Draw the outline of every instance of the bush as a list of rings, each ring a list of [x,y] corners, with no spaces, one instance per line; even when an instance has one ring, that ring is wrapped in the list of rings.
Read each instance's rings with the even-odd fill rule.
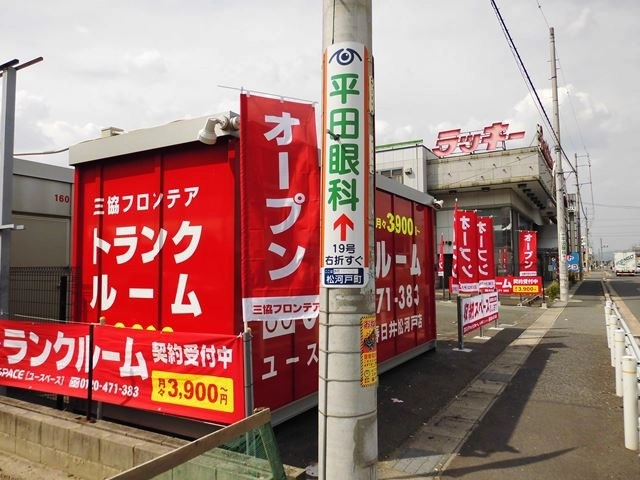
[[[554,301],[555,299],[559,297],[560,289],[559,284],[557,280],[555,280],[545,289],[545,293],[550,303]]]

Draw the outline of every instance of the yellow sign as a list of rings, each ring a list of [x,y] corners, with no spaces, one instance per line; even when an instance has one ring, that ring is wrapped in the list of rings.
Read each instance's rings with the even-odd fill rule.
[[[513,292],[516,293],[539,293],[540,291],[539,286],[537,285],[513,285]]]
[[[376,385],[377,381],[377,361],[376,338],[376,316],[361,317],[361,342],[360,346],[361,352],[361,386],[366,387]]]
[[[153,401],[226,412],[234,412],[234,397],[233,382],[231,378],[203,375],[194,375],[160,371],[152,371],[153,389],[151,399]]]

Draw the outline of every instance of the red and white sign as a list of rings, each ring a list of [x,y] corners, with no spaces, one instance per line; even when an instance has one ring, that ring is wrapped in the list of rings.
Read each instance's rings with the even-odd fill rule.
[[[319,258],[319,178],[314,109],[312,105],[243,94],[241,98],[241,153],[240,172],[242,264],[242,293],[243,317],[245,321],[264,320],[287,320],[317,317],[319,312],[319,283],[317,274]]]
[[[482,291],[492,291],[495,287],[495,274],[494,251],[493,224],[493,217],[478,217],[477,221],[478,237],[478,271],[479,289]]]
[[[361,43],[341,42],[330,45],[324,53],[323,69],[324,73],[323,104],[323,123],[321,219],[321,281],[323,286],[338,288],[361,287],[367,284],[369,263],[368,255],[369,177],[370,150],[371,146],[370,132],[368,51]]]
[[[450,293],[455,294],[459,294],[458,265],[458,253],[456,237],[457,226],[459,222],[459,213],[456,199],[454,203],[454,207],[452,221],[452,258],[451,275],[449,278],[449,289]]]
[[[433,217],[433,210],[417,202],[377,189],[375,199],[376,225],[375,234],[375,291],[377,326],[377,356],[379,361],[387,360],[416,347],[436,337],[435,326],[431,320],[435,314],[433,307],[434,286]]]
[[[443,277],[444,275],[444,234],[441,234],[441,238],[439,246],[438,257],[437,277]]]
[[[537,276],[537,235],[535,231],[519,231],[519,276]]]
[[[298,141],[304,115],[294,105],[276,100],[278,111],[259,112],[257,120],[241,125],[243,140],[268,143],[256,152],[269,166],[256,166],[260,171],[241,167],[242,161],[254,161],[241,154],[240,141],[233,135],[219,136],[216,145],[205,145],[195,140],[177,145],[153,148],[77,164],[74,197],[74,263],[83,274],[75,289],[74,320],[96,323],[105,315],[107,325],[121,324],[159,330],[165,328],[195,335],[206,333],[236,335],[243,330],[242,299],[275,296],[291,297],[316,294],[306,274],[287,291],[256,293],[278,285],[268,272],[288,264],[300,245],[306,250],[299,268],[303,268],[316,238],[316,251],[323,237],[308,230],[305,239],[284,237],[298,228],[308,206],[315,219],[307,224],[317,228],[321,210],[317,202],[313,208],[313,171],[301,184],[291,147]],[[376,349],[379,362],[390,360],[435,342],[434,257],[434,209],[401,194],[397,184],[375,189],[376,233],[376,308]],[[275,305],[252,303],[252,313],[261,320],[251,321],[255,404],[277,409],[312,397],[318,389],[318,318],[314,315],[304,318],[311,306],[292,303]],[[266,115],[285,117],[283,111],[300,120],[301,125],[292,125],[292,144],[278,145],[278,135],[270,140],[263,136],[271,131]],[[339,169],[343,160],[356,166],[349,150],[339,154],[350,134],[346,126],[341,142],[331,142],[334,154],[328,168]],[[354,263],[350,229],[346,243],[338,242],[330,263]],[[278,233],[270,227],[282,224],[298,205],[302,207],[291,228]],[[296,205],[289,209],[267,205],[271,198],[293,198]],[[280,184],[286,157],[289,165],[290,187],[286,192]],[[241,276],[262,268],[261,283]],[[245,200],[256,210],[248,217],[241,215]],[[264,104],[256,98],[257,105],[249,105],[247,119]],[[369,167],[360,154],[357,168],[366,173]],[[128,235],[133,229],[117,230],[123,227],[135,227],[137,243]],[[319,261],[311,274],[318,286]],[[133,142],[125,133],[114,141]],[[248,257],[244,252],[263,256],[259,261]],[[246,187],[255,187],[256,192],[248,192]],[[242,231],[245,226],[259,231]],[[341,118],[336,111],[333,122]],[[306,199],[295,196],[301,191]],[[150,232],[167,232],[153,236]],[[140,298],[145,292],[150,298]]]
[[[500,276],[496,278],[496,289],[500,294],[515,295],[536,295],[542,293],[543,286],[542,277],[540,276],[528,276],[524,277],[512,276]]]
[[[435,259],[431,241],[427,240],[433,237],[433,210],[421,204],[378,188],[375,197],[376,278],[375,282],[376,326],[376,348],[378,362],[384,362],[436,339],[434,290],[423,286],[434,286],[433,263]],[[317,391],[319,348],[317,319],[261,322],[257,325],[250,325],[253,333],[253,360],[255,403],[277,409]]]
[[[457,256],[457,274],[460,293],[478,292],[478,239],[477,216],[476,212],[466,211],[458,211],[458,218],[455,222],[455,232]]]
[[[463,329],[463,335],[497,319],[499,315],[499,300],[497,291],[478,295],[472,297],[462,298],[460,304]]]
[[[439,157],[444,157],[456,153],[456,149],[459,149],[459,153],[472,153],[480,149],[480,145],[486,145],[484,151],[493,151],[508,140],[522,139],[525,135],[524,131],[509,133],[507,131],[509,124],[500,122],[496,122],[491,125],[484,128],[482,132],[461,132],[461,129],[454,129],[439,132],[435,148],[431,151]]]
[[[82,398],[87,398],[89,384],[88,377],[90,357],[93,365],[92,380],[92,398],[96,401],[227,424],[240,420],[245,417],[244,404],[243,350],[241,337],[211,334],[169,333],[94,325],[93,351],[89,351],[91,326],[79,324],[34,323],[0,320],[0,384]]]
[[[104,316],[108,325],[152,327],[158,330],[169,328],[175,331],[208,332],[235,334],[239,331],[235,323],[235,286],[233,282],[236,252],[234,221],[234,173],[228,166],[233,149],[214,148],[195,142],[180,149],[166,149],[160,153],[153,150],[138,152],[133,162],[131,157],[117,157],[106,162],[85,163],[76,168],[74,216],[74,265],[80,267],[81,276],[75,290],[79,296],[74,304],[74,318],[96,323]]]

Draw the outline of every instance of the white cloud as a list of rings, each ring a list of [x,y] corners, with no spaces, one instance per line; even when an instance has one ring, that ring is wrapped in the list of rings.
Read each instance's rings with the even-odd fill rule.
[[[196,1],[185,8],[182,2],[141,0],[114,4],[69,0],[53,4],[45,0],[4,3],[3,18],[29,18],[28,22],[3,23],[3,49],[9,58],[29,59],[44,55],[42,64],[19,71],[16,126],[16,148],[34,150],[62,147],[97,136],[100,128],[113,125],[130,130],[165,123],[176,119],[238,109],[238,91],[219,88],[218,84],[316,101],[321,101],[322,3],[296,0],[226,2]],[[531,98],[491,5],[473,0],[442,2],[431,0],[373,0],[372,34],[375,63],[376,143],[395,143],[422,138],[427,146],[435,143],[438,132],[446,129],[477,130],[499,120],[510,124],[509,130],[526,130],[528,142],[538,124],[545,124]],[[562,140],[568,155],[590,153],[594,178],[609,203],[640,204],[636,199],[624,197],[625,192],[634,192],[638,177],[631,135],[640,129],[640,97],[636,92],[640,79],[639,61],[640,37],[637,33],[640,4],[637,0],[569,0],[552,2],[499,2],[500,10],[538,92],[551,116],[549,26],[555,29],[560,88],[559,93]],[[626,174],[622,186],[611,187],[611,166]]]
[[[592,10],[588,7],[583,7],[580,11],[579,15],[568,25],[568,31],[573,35],[577,35],[589,28],[587,27],[593,26]]]
[[[159,74],[165,73],[167,71],[167,67],[163,58],[158,50],[149,50],[135,55],[131,54],[125,54],[125,63],[129,71],[136,70],[143,72],[148,75]]]

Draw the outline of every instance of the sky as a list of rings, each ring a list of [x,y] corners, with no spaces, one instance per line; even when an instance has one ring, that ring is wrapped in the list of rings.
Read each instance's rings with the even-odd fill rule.
[[[323,0],[244,0],[235,2],[215,0],[60,0],[0,0],[0,64],[15,58],[23,62],[42,56],[45,60],[17,72],[15,153],[55,151],[99,136],[102,128],[114,126],[128,131],[231,110],[239,113],[239,89],[317,102],[321,102]],[[494,0],[551,122],[553,117],[549,28],[555,30],[561,147],[577,169],[591,248],[596,255],[640,245],[640,169],[630,139],[640,132],[640,3],[636,0]],[[490,0],[372,0],[372,49],[375,67],[376,145],[422,139],[427,147],[435,146],[438,131],[456,128],[473,132],[500,120],[509,124],[509,131],[526,131],[525,139],[508,143],[509,148],[534,144],[536,125],[540,123],[551,146],[553,136],[534,101]],[[21,157],[58,165],[68,165],[67,153]],[[567,175],[568,192],[575,192],[575,174]]]

